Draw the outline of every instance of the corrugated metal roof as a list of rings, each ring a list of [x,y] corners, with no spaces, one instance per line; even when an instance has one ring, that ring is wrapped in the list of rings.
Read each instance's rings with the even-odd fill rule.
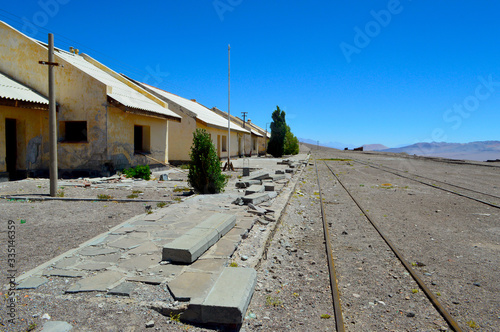
[[[44,104],[48,105],[49,103],[48,99],[35,91],[24,85],[19,83],[11,78],[7,76],[0,72],[0,97],[3,98],[22,101],[29,102]]]
[[[119,102],[122,105],[132,108],[156,113],[180,119],[181,117],[170,110],[156,103],[139,92],[130,87],[94,65],[86,60],[81,56],[70,53],[60,50],[55,54],[99,81],[104,84],[111,87],[111,92],[108,92],[108,96]]]
[[[223,129],[227,129],[228,123],[227,119],[220,116],[204,106],[198,103],[168,92],[152,86],[145,85],[150,89],[162,96],[188,110],[196,114],[197,118],[205,123],[210,126],[214,126]],[[231,130],[233,130],[245,133],[249,133],[247,130],[238,125],[231,121]]]

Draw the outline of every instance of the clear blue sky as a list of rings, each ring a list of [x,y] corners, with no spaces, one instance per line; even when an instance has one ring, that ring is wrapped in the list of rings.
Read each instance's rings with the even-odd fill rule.
[[[33,37],[46,41],[48,32],[54,32],[56,46],[66,49],[73,46],[101,61],[113,69],[187,98],[195,98],[204,105],[227,110],[227,46],[231,43],[231,113],[238,115],[247,111],[252,121],[263,127],[271,120],[271,114],[278,104],[286,113],[287,122],[296,136],[316,140],[322,143],[337,141],[357,145],[379,142],[390,147],[422,141],[465,142],[483,140],[499,140],[500,116],[500,2],[491,0],[477,1],[452,0],[434,1],[413,0],[353,1],[266,1],[260,0],[106,1],[43,0],[3,2],[0,8],[0,19]]]

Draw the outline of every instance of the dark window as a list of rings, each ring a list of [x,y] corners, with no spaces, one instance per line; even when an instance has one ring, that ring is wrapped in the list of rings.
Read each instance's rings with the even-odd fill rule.
[[[134,126],[134,151],[139,152],[140,152],[144,149],[142,147],[143,137],[143,127],[141,126]]]
[[[70,142],[87,142],[87,121],[64,121],[64,137],[63,141]]]

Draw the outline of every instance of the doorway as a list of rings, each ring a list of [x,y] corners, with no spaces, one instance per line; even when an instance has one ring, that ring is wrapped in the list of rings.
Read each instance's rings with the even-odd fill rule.
[[[16,119],[10,119],[6,118],[5,121],[5,131],[6,153],[6,161],[7,171],[9,174],[9,180],[15,180],[17,177],[17,128]]]

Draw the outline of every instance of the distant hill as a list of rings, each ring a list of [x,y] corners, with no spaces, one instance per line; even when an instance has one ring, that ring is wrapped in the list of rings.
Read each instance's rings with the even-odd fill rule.
[[[338,142],[332,142],[324,143],[320,142],[320,146],[328,147],[337,149],[342,150],[346,147],[350,149],[352,149],[356,147],[355,145],[346,143]],[[319,144],[318,143],[318,141],[302,138],[298,138],[299,142],[315,145]]]
[[[363,144],[364,151],[375,151],[384,150],[388,149],[388,147],[382,144],[365,144],[364,146]]]
[[[481,161],[500,159],[500,141],[477,141],[479,142],[461,143],[454,143],[436,142],[428,143],[422,142],[399,148],[384,149],[380,151],[398,153],[404,152],[411,155],[438,157],[453,159],[459,159]]]

